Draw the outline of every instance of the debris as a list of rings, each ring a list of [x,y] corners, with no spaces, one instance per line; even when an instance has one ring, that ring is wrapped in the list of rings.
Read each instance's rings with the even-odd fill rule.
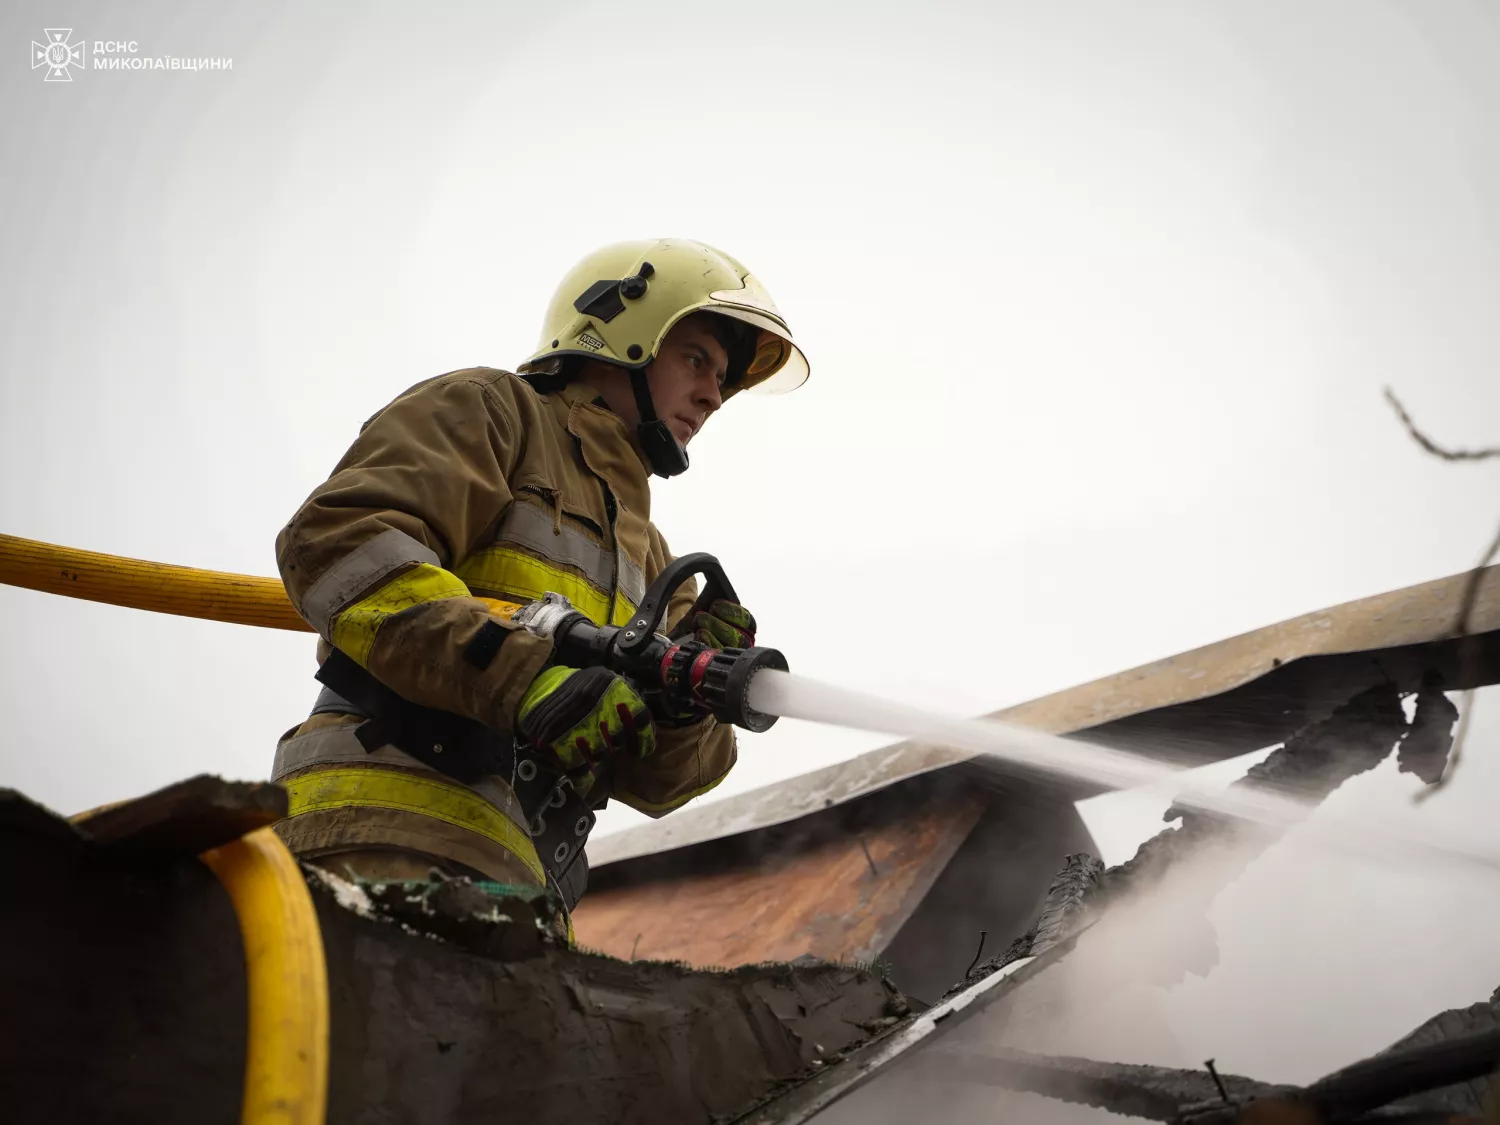
[[[336,902],[343,908],[366,918],[374,918],[374,907],[364,887],[355,881],[344,878],[324,868],[306,865],[303,869],[311,886],[320,885],[334,896]]]
[[[508,1117],[585,1122],[708,1121],[743,1109],[814,1073],[835,1068],[845,1052],[896,1026],[908,1010],[903,997],[883,976],[859,967],[816,961],[711,971],[655,961],[624,961],[572,948],[552,929],[556,901],[549,893],[493,893],[465,879],[365,885],[370,915],[339,904],[337,882],[318,876],[313,894],[325,942],[331,997],[331,1073],[329,1122],[383,1118],[459,1124],[491,1119],[502,1104]]]
[[[1459,716],[1458,709],[1441,689],[1441,677],[1430,671],[1424,678],[1422,687],[1416,697],[1416,710],[1407,734],[1400,744],[1397,757],[1400,771],[1414,774],[1427,785],[1437,784],[1448,765],[1450,750],[1454,743],[1454,725]]]
[[[1455,1115],[1482,1115],[1491,1075],[1500,1061],[1500,1032],[1493,1003],[1439,1015],[1385,1051],[1355,1062],[1304,1087],[1276,1085],[1218,1071],[1212,1058],[1205,1063],[1206,1071],[1107,1062],[1068,1056],[1050,1056],[1009,1049],[966,1051],[935,1044],[923,1057],[923,1081],[960,1082],[1040,1094],[1054,1099],[1177,1125],[1240,1125],[1251,1120],[1320,1124],[1385,1120],[1478,1120]]]
[[[1205,1066],[1213,1080],[1222,1100],[1226,1104],[1230,1104],[1232,1100],[1215,1066],[1215,1059],[1205,1059]]]
[[[1018,1050],[998,1049],[981,1053],[944,1049],[939,1045],[928,1052],[923,1077],[936,1082],[953,1081],[1040,1094],[1061,1101],[1105,1109],[1115,1113],[1162,1122],[1181,1122],[1185,1110],[1210,1107],[1238,1114],[1238,1107],[1255,1099],[1281,1097],[1295,1090],[1231,1074],[1211,1074],[1206,1070],[1114,1063],[1076,1057],[1040,1055]]]
[[[282,787],[262,782],[231,782],[205,773],[132,799],[81,814],[72,821],[92,839],[102,842],[193,855],[224,844],[286,816],[287,796]]]
[[[982,956],[988,931],[982,928],[980,932],[979,944],[973,959],[965,973],[965,980],[969,977]]]
[[[1087,898],[1088,915],[1095,916],[1130,897],[1140,904],[1143,896],[1172,876],[1173,948],[1161,948],[1153,966],[1142,963],[1137,970],[1154,984],[1173,983],[1189,972],[1205,975],[1217,961],[1217,938],[1206,919],[1208,907],[1226,885],[1258,855],[1278,839],[1281,833],[1265,826],[1173,806],[1163,819],[1181,818],[1180,827],[1165,830],[1142,845],[1131,860],[1102,874],[1098,891]],[[1382,682],[1359,693],[1323,720],[1307,725],[1234,784],[1260,788],[1306,802],[1310,811],[1348,779],[1371,770],[1392,753],[1408,727],[1396,685]],[[1189,863],[1215,854],[1222,862]]]
[[[1102,862],[1090,855],[1080,853],[1067,856],[1064,869],[1054,878],[1037,921],[1027,932],[1016,939],[999,955],[970,967],[963,980],[945,992],[944,1000],[1016,961],[1042,953],[1076,931],[1075,923],[1081,919],[1085,896],[1096,887],[1105,868]]]

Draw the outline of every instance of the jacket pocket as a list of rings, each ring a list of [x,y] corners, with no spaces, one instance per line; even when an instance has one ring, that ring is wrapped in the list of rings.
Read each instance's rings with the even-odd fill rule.
[[[515,490],[517,494],[536,498],[553,517],[554,534],[562,534],[561,528],[568,525],[584,528],[602,543],[605,531],[590,506],[560,489],[539,483],[519,484]]]

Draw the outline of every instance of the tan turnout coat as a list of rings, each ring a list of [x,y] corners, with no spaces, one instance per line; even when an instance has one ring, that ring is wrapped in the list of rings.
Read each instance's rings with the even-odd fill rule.
[[[649,472],[624,423],[577,383],[545,396],[505,371],[474,367],[417,384],[368,421],[329,479],[314,491],[277,538],[278,565],[296,610],[321,634],[320,661],[334,644],[410,701],[458,712],[508,735],[523,692],[550,658],[550,643],[493,616],[482,597],[525,603],[555,589],[598,622],[623,623],[671,555],[650,518]],[[293,851],[308,857],[375,848],[400,848],[468,868],[503,883],[540,883],[545,880],[512,790],[502,777],[465,787],[388,746],[369,755],[354,737],[355,717],[317,714],[282,738],[273,775],[290,791],[290,815],[277,828]],[[659,817],[719,783],[736,760],[733,729],[709,719],[689,728],[659,729],[655,754],[615,760],[607,791],[589,794],[591,804],[609,796]],[[490,620],[509,631],[486,665],[469,647]],[[686,584],[673,599],[667,621],[676,623],[696,593]]]

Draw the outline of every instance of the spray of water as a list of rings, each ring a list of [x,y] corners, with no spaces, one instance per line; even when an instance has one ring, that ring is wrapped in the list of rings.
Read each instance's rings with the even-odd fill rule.
[[[1116,748],[1074,740],[992,720],[957,719],[883,698],[829,685],[806,677],[767,669],[756,673],[749,686],[748,704],[763,713],[882,733],[987,756],[1030,771],[1117,791],[1180,778],[1183,768]],[[1183,792],[1174,801],[1181,806],[1226,815],[1280,829],[1296,826],[1312,842],[1368,858],[1442,860],[1500,870],[1500,848],[1491,842],[1459,837],[1442,824],[1424,823],[1420,829],[1325,808],[1313,819],[1309,804],[1244,786],[1220,790]]]

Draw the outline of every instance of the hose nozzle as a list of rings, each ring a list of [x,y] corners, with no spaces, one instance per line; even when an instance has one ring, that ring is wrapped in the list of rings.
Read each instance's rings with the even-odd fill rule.
[[[767,730],[778,718],[753,709],[748,702],[749,685],[756,672],[764,668],[788,671],[787,661],[779,650],[763,647],[715,649],[694,641],[684,641],[672,645],[662,659],[660,667],[660,685],[663,692],[684,702],[706,709],[718,719],[756,733]]]

